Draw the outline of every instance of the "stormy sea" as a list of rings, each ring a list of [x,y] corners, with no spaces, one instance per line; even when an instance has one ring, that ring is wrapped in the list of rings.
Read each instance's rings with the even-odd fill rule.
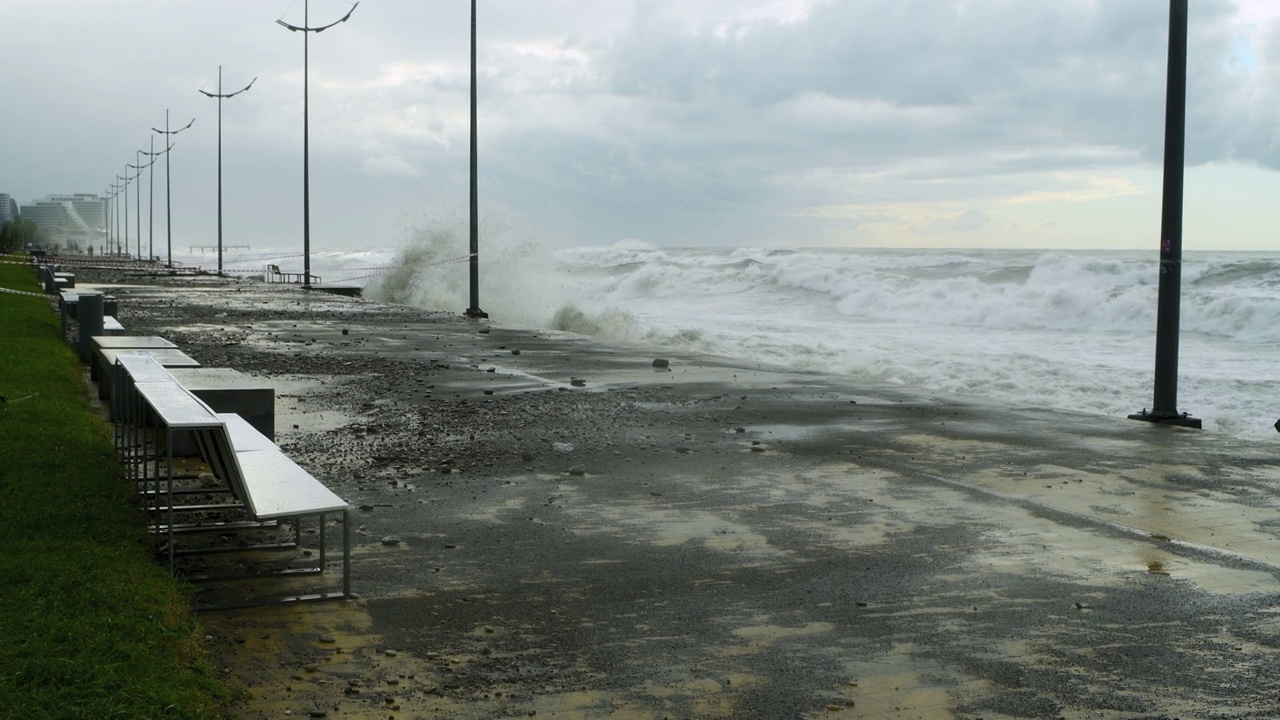
[[[501,325],[561,330],[664,348],[690,349],[941,393],[978,397],[1009,406],[1038,406],[1120,417],[1151,406],[1158,269],[1156,252],[1117,251],[660,248],[629,240],[605,247],[550,248],[534,239],[516,239],[480,249],[480,307]],[[1204,420],[1206,430],[1279,443],[1272,425],[1280,415],[1280,253],[1189,252],[1184,255],[1178,408]],[[313,251],[312,271],[324,281],[361,285],[369,298],[459,313],[468,306],[467,241],[456,232],[426,232],[400,248]],[[288,273],[302,270],[302,258],[295,248],[226,254],[227,267],[251,275],[273,261]],[[211,266],[210,255],[177,258],[192,265]]]

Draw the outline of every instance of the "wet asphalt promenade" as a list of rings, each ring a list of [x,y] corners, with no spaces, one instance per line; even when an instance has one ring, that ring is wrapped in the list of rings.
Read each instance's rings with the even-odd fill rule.
[[[277,386],[277,443],[356,507],[355,601],[205,614],[210,647],[226,675],[249,689],[239,717],[430,718],[1280,718],[1280,437],[1253,442],[1113,418],[1004,406],[694,354],[614,345],[562,333],[537,332],[251,282],[107,278],[132,283],[115,289],[129,334],[163,335],[208,367],[233,367]]]

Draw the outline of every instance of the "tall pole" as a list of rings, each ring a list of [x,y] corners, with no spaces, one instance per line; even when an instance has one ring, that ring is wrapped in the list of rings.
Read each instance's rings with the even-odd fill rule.
[[[140,164],[140,157],[146,153],[138,149],[136,152],[139,164],[135,165],[130,165],[127,167],[138,170],[135,176],[139,184],[136,190],[136,216],[137,238],[136,242],[137,250],[137,258],[141,260],[141,213],[140,209],[141,189],[141,182],[142,170],[154,164],[154,159],[146,167]]]
[[[222,135],[221,131],[222,121],[222,65],[218,66],[218,96],[217,107],[218,111],[217,136],[217,199],[218,221],[217,225],[218,235],[217,239],[218,247],[218,260],[217,267],[219,276],[223,274],[223,226],[222,203]]]
[[[125,177],[120,178],[123,183],[124,200],[123,201],[124,214],[123,225],[124,229],[123,246],[121,249],[121,255],[127,254],[128,246],[128,221],[127,206],[129,181],[128,174],[128,166],[126,163]]]
[[[154,250],[154,167],[155,163],[154,142],[154,134],[148,137],[150,141],[148,154],[151,159],[149,166],[149,219],[148,217],[149,229],[148,235],[149,241],[149,259],[153,261],[155,257]]]
[[[106,196],[106,243],[103,249],[103,255],[109,255],[113,239],[112,229],[115,215],[113,206],[115,195],[115,184],[113,183],[103,192]]]
[[[103,205],[105,232],[105,243],[103,247],[103,254],[105,254],[110,244],[112,216],[111,210],[112,190],[110,185],[104,190],[103,197]]]
[[[170,154],[166,152],[166,182],[165,186],[166,198],[166,235],[167,257],[167,265],[172,268],[172,225],[171,202],[171,173]],[[170,110],[166,109],[165,135],[167,145],[170,140]]]
[[[311,285],[310,245],[309,173],[309,32],[304,32],[304,180],[304,287],[309,289]],[[304,0],[304,27],[309,26],[309,2]]]
[[[311,289],[310,255],[309,162],[309,34],[313,32],[321,32],[347,20],[358,5],[357,1],[343,17],[327,25],[315,27],[309,26],[309,3],[304,0],[304,24],[300,26],[291,25],[278,18],[277,23],[293,32],[302,31],[304,36],[304,176],[303,180],[304,230],[304,288]]]
[[[1154,390],[1152,410],[1130,415],[1131,419],[1196,428],[1201,428],[1201,420],[1177,410],[1177,379],[1179,344],[1181,271],[1186,118],[1186,78],[1188,35],[1188,0],[1170,0],[1170,16],[1164,168]]]
[[[185,126],[177,130],[170,130],[170,110],[166,109],[165,130],[153,128],[153,132],[165,135],[166,147],[164,152],[166,159],[166,219],[168,266],[172,268],[172,226],[171,203],[171,171],[170,158],[172,147],[172,136],[182,132],[191,127],[194,122],[195,117]]]
[[[113,214],[115,221],[115,234],[114,239],[109,250],[110,254],[119,255],[119,249],[120,230],[119,209],[119,204],[120,188],[117,183],[114,187],[116,191],[113,197],[115,207]]]
[[[222,102],[223,98],[229,98],[246,91],[253,85],[256,77],[245,87],[235,92],[227,94],[222,94],[222,66],[218,67],[218,92],[214,94],[199,90],[203,94],[209,97],[217,98],[218,106],[218,127],[217,134],[218,138],[217,163],[217,209],[218,217],[217,221],[218,235],[218,274],[221,275],[223,271],[223,211],[222,188]]]
[[[487,314],[479,308],[478,239],[479,234],[478,191],[478,153],[476,27],[476,0],[471,0],[471,43],[470,66],[471,76],[470,99],[470,260],[469,269],[470,303],[464,315],[471,318],[488,318]]]
[[[149,185],[149,258],[155,258],[154,245],[154,174],[157,157],[162,154],[167,154],[171,146],[160,152],[154,151],[154,133],[150,138],[150,151],[143,153],[149,157],[150,161],[148,165]]]
[[[137,232],[136,235],[136,243],[137,251],[135,259],[141,260],[141,215],[140,211],[141,181],[141,167],[140,163],[141,151],[137,150],[135,156],[135,161],[137,165],[138,172],[136,176],[139,181],[139,185],[135,192],[135,211]]]

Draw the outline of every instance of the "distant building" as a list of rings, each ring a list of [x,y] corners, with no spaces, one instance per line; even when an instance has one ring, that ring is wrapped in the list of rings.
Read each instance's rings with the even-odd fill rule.
[[[25,219],[33,221],[46,242],[70,246],[88,246],[100,242],[106,229],[106,204],[99,196],[92,194],[73,194],[69,195],[55,195],[20,206],[20,215]]]
[[[66,194],[62,195],[50,195],[43,200],[50,202],[67,202],[71,203],[78,215],[91,229],[105,231],[106,227],[106,200],[95,194]]]
[[[17,203],[11,196],[6,193],[0,193],[0,226],[9,221],[19,216],[19,207]]]

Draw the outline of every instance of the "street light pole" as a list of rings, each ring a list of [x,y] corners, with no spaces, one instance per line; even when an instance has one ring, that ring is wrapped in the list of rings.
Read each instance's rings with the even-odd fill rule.
[[[120,235],[119,220],[119,197],[121,189],[118,182],[112,184],[113,193],[112,198],[114,205],[112,214],[114,219],[115,231],[114,237],[108,248],[108,255],[118,255],[119,239]],[[120,179],[117,175],[117,181]]]
[[[222,135],[221,131],[222,119],[222,100],[237,95],[250,89],[255,81],[256,77],[246,86],[240,90],[227,94],[222,94],[222,66],[218,67],[218,90],[215,95],[199,89],[199,93],[218,99],[218,134],[217,169],[218,184],[217,197],[218,221],[218,274],[221,275],[223,271],[223,213],[222,190]]]
[[[479,235],[478,190],[478,139],[477,94],[476,33],[476,0],[471,0],[471,43],[470,66],[471,71],[470,104],[470,261],[469,269],[470,291],[470,304],[464,314],[471,318],[487,318],[488,314],[481,310],[479,306],[478,239]]]
[[[155,163],[154,144],[154,134],[149,137],[149,150],[148,155],[151,159],[149,166],[149,216],[148,220],[149,230],[148,234],[149,240],[149,259],[154,260],[155,256],[154,251],[154,167]]]
[[[136,214],[137,238],[136,242],[137,250],[137,257],[141,259],[141,214],[140,210],[141,180],[142,170],[150,167],[155,163],[154,159],[145,166],[140,164],[136,165],[129,165],[128,167],[138,170],[135,177],[139,182],[139,186],[136,191]],[[139,161],[141,156],[149,153],[139,150],[137,154]]]
[[[304,180],[303,184],[304,198],[304,287],[309,289],[311,285],[310,258],[309,165],[309,34],[321,32],[349,19],[358,5],[357,1],[343,17],[327,25],[314,27],[309,27],[309,3],[304,0],[304,22],[302,26],[295,26],[278,19],[277,23],[291,31],[304,33]]]
[[[123,244],[122,249],[118,244],[119,255],[127,254],[128,244],[128,228],[127,205],[129,180],[128,176],[127,163],[125,177],[117,176],[117,179],[123,182],[123,190],[124,198],[123,203],[124,213],[124,220],[123,225],[124,229]]]
[[[150,138],[150,151],[143,153],[151,158],[149,165],[149,237],[149,254],[151,258],[155,258],[154,249],[154,167],[156,163],[156,158],[162,154],[167,154],[172,147],[171,145],[161,152],[155,152],[154,147],[154,133]]]
[[[107,211],[106,230],[107,234],[106,243],[104,247],[104,255],[110,255],[113,244],[113,239],[112,226],[116,216],[114,205],[117,189],[116,184],[112,182],[104,192],[107,196],[108,202],[106,207]]]
[[[191,127],[194,122],[195,117],[185,126],[177,130],[170,130],[169,119],[169,110],[166,108],[166,119],[164,131],[153,127],[153,132],[165,135],[166,143],[166,211],[168,266],[172,268],[172,233],[171,210],[171,183],[170,152],[172,148],[171,137]]]
[[[111,187],[109,186],[103,191],[103,205],[104,219],[105,243],[103,247],[104,252],[110,241],[111,214],[110,205],[111,197]]]
[[[141,182],[140,182],[142,166],[140,164],[141,150],[135,152],[135,161],[138,165],[132,166],[139,171],[136,176],[139,180],[139,186],[135,191],[135,210],[137,234],[136,235],[136,246],[137,250],[135,259],[141,259],[141,215],[140,210]]]
[[[1155,370],[1152,409],[1129,415],[1130,419],[1194,428],[1202,428],[1201,420],[1177,409],[1177,400],[1184,189],[1189,1],[1185,0],[1170,0],[1170,17],[1167,84],[1164,169],[1157,316]]]

